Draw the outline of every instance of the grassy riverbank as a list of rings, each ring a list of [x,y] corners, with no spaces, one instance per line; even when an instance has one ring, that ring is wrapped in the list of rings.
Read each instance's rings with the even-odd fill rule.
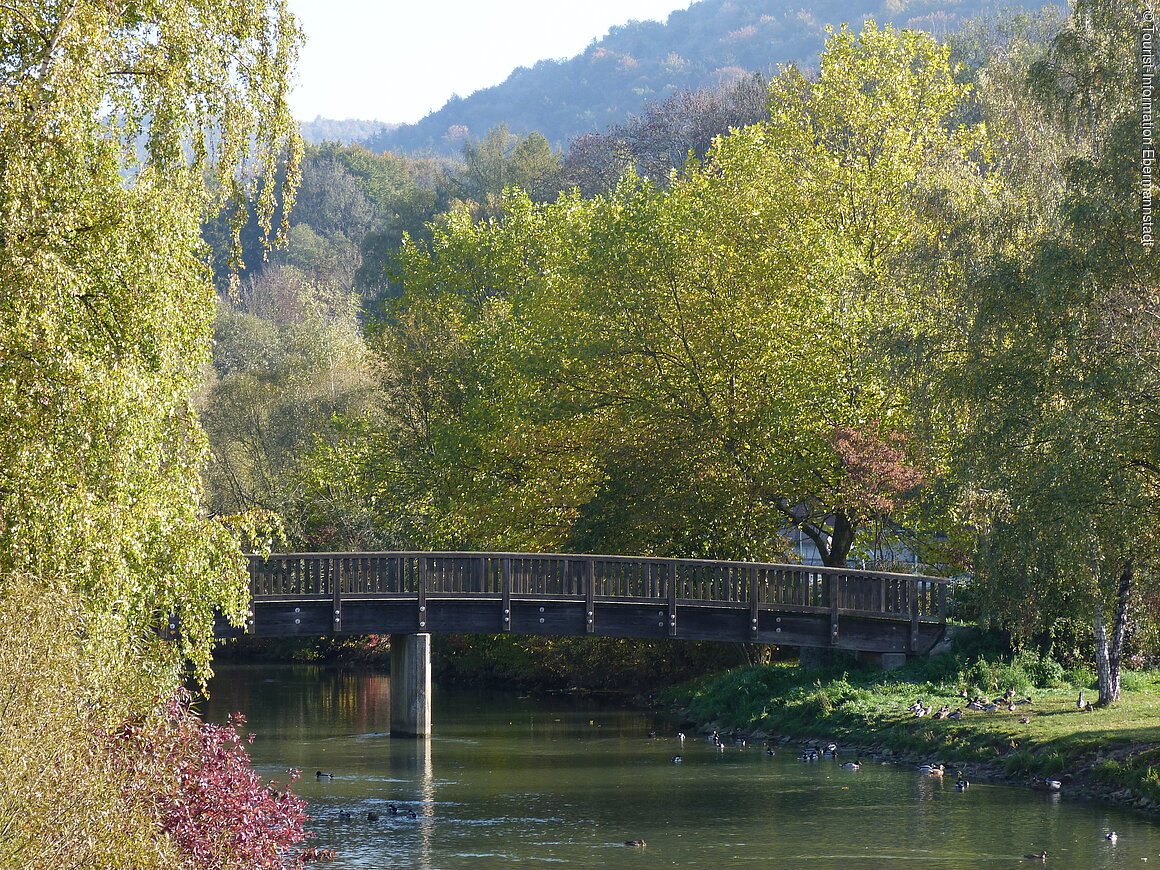
[[[1081,713],[1076,702],[1080,690],[1094,700],[1091,674],[1083,670],[1066,672],[1052,661],[1026,655],[1012,659],[969,658],[947,654],[894,671],[862,671],[847,665],[806,671],[791,663],[745,667],[670,689],[663,697],[699,725],[742,734],[834,741],[864,755],[901,762],[938,761],[977,780],[1003,780],[1031,785],[1046,778],[1061,780],[1065,794],[1105,798],[1160,813],[1160,671],[1124,673],[1122,701],[1108,708]],[[967,710],[963,695],[995,697],[1010,689],[1032,702],[992,713]],[[965,711],[960,721],[914,716],[908,708],[919,698],[935,711],[945,705]]]

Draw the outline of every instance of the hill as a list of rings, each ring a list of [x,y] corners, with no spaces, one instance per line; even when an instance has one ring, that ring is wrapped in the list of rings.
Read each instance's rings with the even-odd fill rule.
[[[542,60],[530,68],[519,67],[502,83],[464,97],[457,96],[416,123],[378,132],[363,140],[372,150],[457,155],[466,138],[479,139],[496,124],[505,123],[512,133],[523,135],[534,130],[544,135],[555,149],[564,149],[575,136],[598,132],[640,111],[647,102],[663,100],[678,92],[726,84],[756,72],[772,75],[779,64],[790,62],[812,67],[824,42],[826,26],[846,23],[858,28],[865,19],[922,29],[941,38],[967,20],[1006,9],[1034,7],[1039,4],[975,0],[821,0],[806,7],[797,0],[700,0],[686,9],[672,12],[666,22],[634,21],[612,28],[603,39],[593,42],[581,55],[565,60]]]

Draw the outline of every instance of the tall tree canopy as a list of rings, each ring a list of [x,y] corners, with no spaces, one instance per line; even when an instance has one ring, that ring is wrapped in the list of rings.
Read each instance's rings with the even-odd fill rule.
[[[1115,701],[1119,693],[1119,669],[1134,593],[1155,587],[1160,503],[1160,444],[1156,406],[1160,352],[1156,323],[1159,310],[1160,258],[1141,238],[1139,113],[1130,83],[1136,74],[1136,6],[1122,0],[1082,0],[1043,56],[1030,62],[1015,51],[999,56],[982,72],[983,107],[999,147],[1003,193],[970,232],[970,245],[961,255],[973,265],[958,302],[969,324],[956,349],[951,381],[959,387],[963,440],[960,469],[980,541],[975,580],[987,613],[1021,636],[1066,640],[1065,613],[1087,622],[1094,635],[1101,702]]]
[[[206,363],[215,301],[199,239],[202,220],[224,207],[245,215],[244,201],[251,199],[268,234],[276,211],[276,177],[294,187],[300,150],[285,97],[300,35],[282,0],[138,0],[120,5],[90,0],[14,0],[0,8],[0,468],[0,573],[28,573],[51,585],[84,591],[94,607],[113,613],[132,631],[141,631],[165,613],[181,617],[185,639],[182,651],[206,668],[214,607],[240,619],[246,604],[243,565],[231,532],[201,516],[198,507],[204,439],[188,402]]]
[[[922,34],[880,29],[870,22],[859,35],[845,29],[831,36],[816,83],[788,68],[771,84],[769,120],[720,139],[702,164],[692,164],[663,188],[629,174],[613,191],[588,200],[572,194],[546,206],[513,194],[501,219],[478,224],[463,210],[439,223],[429,244],[412,244],[403,254],[405,293],[376,338],[388,421],[367,478],[380,483],[367,501],[395,507],[382,511],[393,534],[454,546],[566,546],[689,555],[777,557],[784,549],[783,527],[797,524],[831,564],[844,564],[863,524],[896,508],[897,498],[918,483],[905,398],[883,360],[885,343],[904,343],[926,326],[914,312],[899,255],[938,235],[941,225],[923,212],[931,190],[954,195],[979,175],[969,157],[979,134],[947,122],[966,88],[956,83],[944,49]]]

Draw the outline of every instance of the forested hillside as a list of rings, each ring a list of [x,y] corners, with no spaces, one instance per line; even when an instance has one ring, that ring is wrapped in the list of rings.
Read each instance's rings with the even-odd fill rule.
[[[579,135],[599,132],[641,110],[649,101],[660,102],[684,90],[697,90],[738,81],[756,72],[770,78],[784,62],[814,67],[825,38],[825,26],[859,25],[868,18],[900,27],[920,28],[942,38],[972,18],[1004,9],[1034,8],[1041,4],[990,0],[825,0],[805,6],[785,0],[701,0],[682,10],[674,11],[665,23],[633,21],[615,28],[573,59],[544,59],[531,68],[520,67],[504,82],[466,96],[453,96],[446,105],[416,123],[381,132],[364,140],[373,150],[456,154],[466,137],[479,138],[501,122],[518,135],[539,131],[557,151]]]

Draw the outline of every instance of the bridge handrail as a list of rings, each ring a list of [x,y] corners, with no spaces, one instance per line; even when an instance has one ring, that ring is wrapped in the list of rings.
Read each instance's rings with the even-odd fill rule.
[[[359,558],[367,557],[500,558],[583,560],[589,559],[643,563],[677,563],[688,565],[747,567],[800,570],[815,573],[846,574],[861,574],[900,579],[916,579],[923,582],[950,583],[954,578],[907,572],[893,572],[847,567],[837,567],[799,563],[756,562],[737,560],[713,560],[678,557],[665,557],[591,553],[549,553],[494,551],[333,551],[297,552],[289,553],[271,552],[267,558],[257,554],[244,554],[251,560],[286,558]]]
[[[469,595],[484,598],[563,598],[572,600],[665,603],[672,610],[679,603],[748,606],[754,610],[780,608],[818,612],[904,617],[913,621],[945,621],[948,577],[797,564],[611,555],[459,551],[381,551],[377,552],[274,553],[267,557],[250,555],[251,590],[255,598],[368,596],[432,598]]]

